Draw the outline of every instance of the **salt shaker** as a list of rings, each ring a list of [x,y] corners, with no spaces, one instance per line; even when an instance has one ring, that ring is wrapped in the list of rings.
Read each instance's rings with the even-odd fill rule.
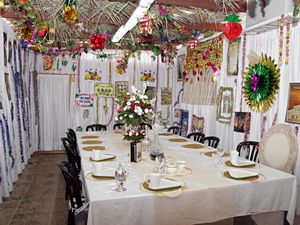
[[[116,189],[115,190],[119,192],[121,192],[126,191],[126,187],[125,189],[124,184],[126,180],[126,178],[128,174],[126,170],[124,168],[120,162],[115,172],[115,179],[118,185]]]

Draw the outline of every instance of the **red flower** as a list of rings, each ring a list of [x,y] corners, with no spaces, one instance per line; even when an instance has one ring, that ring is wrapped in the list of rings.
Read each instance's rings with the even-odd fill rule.
[[[116,111],[119,113],[123,111],[124,109],[125,108],[121,107]]]

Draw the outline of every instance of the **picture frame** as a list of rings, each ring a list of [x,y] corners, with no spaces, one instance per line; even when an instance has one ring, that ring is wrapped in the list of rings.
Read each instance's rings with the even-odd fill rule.
[[[191,128],[192,132],[199,132],[203,133],[204,131],[204,117],[199,117],[194,114],[192,116],[192,126]]]
[[[232,87],[220,87],[219,90],[217,100],[217,106],[216,117],[217,121],[221,122],[222,123],[229,123],[230,125],[231,121],[233,112],[234,96],[233,89]]]
[[[99,97],[114,97],[114,91],[113,84],[107,83],[96,83],[95,86],[95,95]]]
[[[227,60],[227,76],[238,76],[239,68],[239,54],[240,48],[241,38],[238,38],[233,41],[230,41],[228,45]]]
[[[93,107],[94,105],[94,100],[95,100],[93,95],[89,94],[82,94],[76,93],[75,96],[75,106],[86,108],[87,107]]]
[[[119,98],[121,93],[125,93],[126,94],[129,90],[129,85],[128,81],[116,81],[115,84],[115,97],[118,98]]]
[[[234,130],[235,132],[244,133],[250,133],[251,117],[251,113],[249,112],[235,112],[234,123]]]
[[[183,72],[185,71],[184,68],[184,67],[186,63],[186,55],[184,54],[180,55],[179,55],[177,59],[177,66],[178,70],[177,81],[183,81],[184,77]]]
[[[290,83],[289,85],[289,89],[287,105],[285,121],[289,123],[291,123],[300,124],[300,83]]]
[[[156,87],[154,86],[147,86],[146,88],[145,95],[148,96],[149,99],[153,99],[156,98]]]
[[[172,88],[161,88],[161,105],[172,105]]]

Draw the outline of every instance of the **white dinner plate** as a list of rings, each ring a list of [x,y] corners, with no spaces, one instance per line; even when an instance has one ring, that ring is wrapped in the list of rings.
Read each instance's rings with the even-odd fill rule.
[[[102,172],[98,174],[92,171],[92,176],[102,178],[114,178],[115,176],[115,170],[111,168],[105,168],[101,171]]]
[[[162,178],[160,182],[160,183],[159,187],[147,187],[151,190],[155,190],[155,191],[167,189],[174,188],[178,188],[184,186],[184,182],[180,181],[178,181],[167,179]]]
[[[250,178],[253,177],[258,176],[258,173],[252,171],[242,170],[235,169],[232,169],[228,170],[229,175],[233,178],[238,179]]]
[[[235,163],[231,161],[230,161],[233,166],[240,167],[250,166],[255,165],[255,162],[249,160],[238,158],[237,162]]]

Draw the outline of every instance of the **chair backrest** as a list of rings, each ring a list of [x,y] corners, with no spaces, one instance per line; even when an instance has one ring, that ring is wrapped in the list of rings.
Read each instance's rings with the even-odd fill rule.
[[[68,195],[71,206],[71,207],[76,209],[81,207],[83,205],[82,198],[82,184],[81,182],[74,171],[72,165],[69,163],[64,161],[60,161],[58,164],[58,166],[60,169],[63,175],[66,185]]]
[[[239,152],[239,156],[255,162],[258,162],[259,144],[259,142],[253,141],[246,141],[239,143],[236,150]]]
[[[260,163],[279,170],[290,173],[293,173],[296,164],[298,152],[298,142],[296,134],[294,129],[290,126],[286,124],[277,124],[267,131],[260,141],[260,146],[259,159]]]
[[[201,139],[201,143],[205,144],[207,141],[208,145],[209,146],[215,148],[217,148],[220,141],[221,140],[217,137],[213,136],[209,136],[205,137]]]
[[[122,123],[118,123],[114,124],[113,128],[114,130],[118,128],[119,129],[123,129],[121,128],[125,125]]]
[[[77,140],[75,131],[72,129],[70,127],[66,133],[68,138],[71,139],[72,142],[76,145],[77,145]]]
[[[151,131],[152,129],[152,125],[147,123],[143,123],[145,122],[141,123],[140,124],[140,128],[143,130],[147,129],[145,128],[148,127]]]
[[[199,132],[193,132],[195,133],[191,133],[187,135],[187,138],[191,139],[191,137],[194,141],[198,142],[202,142],[201,141],[205,136],[203,133]]]
[[[72,165],[74,170],[78,176],[81,170],[81,158],[76,148],[68,138],[63,138],[61,139],[66,151],[68,159],[68,162]]]
[[[104,125],[100,124],[92,124],[94,125],[90,125],[86,127],[86,131],[91,131],[89,130],[94,131],[99,131],[103,130],[106,131],[107,129],[108,128]]]
[[[167,130],[167,132],[172,132],[174,134],[179,134],[180,128],[177,126],[171,126],[173,127],[169,127]]]

